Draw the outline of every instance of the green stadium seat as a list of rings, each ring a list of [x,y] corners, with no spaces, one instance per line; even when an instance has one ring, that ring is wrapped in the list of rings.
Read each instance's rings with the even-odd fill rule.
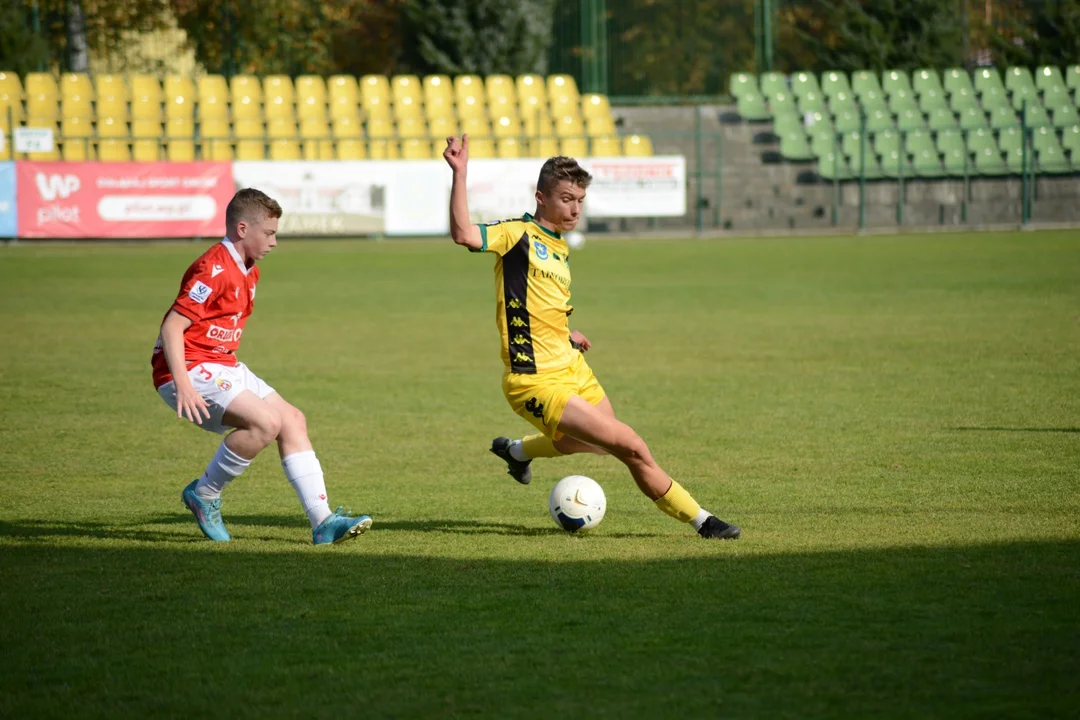
[[[850,95],[852,91],[846,73],[839,71],[827,71],[822,74],[821,87],[823,93],[830,98],[841,91]]]
[[[916,109],[907,109],[897,114],[897,127],[903,131],[907,131],[919,129],[923,129],[927,127],[925,119],[922,113]]]
[[[930,69],[920,69],[912,73],[912,82],[914,91],[920,95],[932,91],[940,94],[944,94],[944,90],[936,70]]]
[[[834,115],[844,111],[858,112],[858,107],[856,101],[850,92],[842,91],[837,91],[829,98],[828,105],[829,111]]]
[[[1009,152],[1023,146],[1023,132],[1017,127],[1005,128],[999,132],[998,143],[999,148],[1005,152]]]
[[[1035,127],[1052,126],[1049,116],[1045,108],[1036,102],[1027,106],[1025,116],[1025,124],[1029,127],[1033,128]]]
[[[737,99],[737,109],[740,116],[747,120],[756,122],[769,120],[771,116],[768,108],[766,105],[764,97],[757,93],[749,92],[745,92],[742,96]]]
[[[813,160],[815,155],[808,142],[805,135],[801,129],[793,130],[781,136],[780,150],[781,156],[790,161],[800,162]]]
[[[1001,158],[1001,154],[994,148],[987,147],[976,153],[974,157],[975,161],[975,167],[979,175],[995,176],[999,176],[1007,174],[1007,170]]]
[[[1009,67],[1005,73],[1005,86],[1007,90],[1014,92],[1019,89],[1028,89],[1035,90],[1035,85],[1031,73],[1026,67]]]
[[[1067,89],[1062,85],[1052,85],[1044,90],[1042,104],[1048,108],[1056,108],[1067,104],[1072,106],[1072,100]]]
[[[848,111],[843,111],[835,117],[835,129],[839,132],[847,132],[860,129],[862,123],[860,116],[856,113]]]
[[[1009,173],[1018,175],[1023,173],[1024,167],[1025,154],[1023,148],[1016,148],[1005,153],[1005,164]],[[1031,155],[1027,157],[1027,170],[1032,170],[1034,166],[1034,159]]]
[[[896,114],[900,114],[902,111],[910,109],[917,109],[918,107],[913,94],[910,90],[900,89],[895,89],[889,96],[888,102],[890,110]]]
[[[959,113],[959,124],[962,130],[972,130],[989,127],[985,114],[980,107],[969,107]]]
[[[863,93],[859,99],[864,108],[869,112],[877,109],[888,110],[889,106],[882,91],[880,89],[876,90],[868,90]]]
[[[913,154],[912,164],[917,175],[921,177],[940,177],[944,174],[939,156],[935,150],[924,148]]]
[[[1069,161],[1066,157],[1063,150],[1060,146],[1050,146],[1042,150],[1036,150],[1036,169],[1038,173],[1057,174],[1066,174],[1071,173],[1072,169]]]
[[[981,100],[984,111],[991,112],[996,108],[1004,106],[1008,107],[1012,107],[1005,90],[1002,88],[990,85],[981,94]]]
[[[802,95],[796,94],[798,99],[797,103],[800,113],[815,112],[827,112],[828,108],[826,104],[824,96],[818,91],[804,90]]]
[[[821,96],[821,90],[816,77],[813,73],[807,72],[796,72],[791,77],[791,87],[793,92],[797,97],[801,98],[810,92]]]
[[[773,116],[783,113],[792,114],[797,114],[794,98],[791,94],[786,92],[777,92],[769,97],[769,103]]]
[[[873,145],[876,153],[880,156],[884,156],[894,151],[898,152],[900,148],[900,134],[894,130],[887,130],[875,134],[873,138]]]
[[[1066,68],[1065,77],[1066,87],[1069,89],[1073,89],[1080,88],[1080,65],[1071,65]]]
[[[882,94],[882,89],[877,76],[873,71],[867,70],[860,70],[852,74],[852,88],[855,94],[861,98],[863,98],[867,92],[873,91]]]
[[[970,88],[960,88],[952,92],[950,99],[950,106],[955,113],[959,114],[970,108],[981,108],[973,90]]]
[[[810,131],[810,143],[812,151],[816,157],[822,157],[834,151],[834,149],[839,150],[839,144],[837,139],[835,130],[830,128],[821,127]]]
[[[1058,140],[1056,131],[1050,127],[1042,127],[1032,130],[1032,143],[1036,153],[1054,147],[1060,148],[1060,144]]]
[[[866,129],[872,132],[883,131],[894,127],[894,120],[892,114],[886,110],[881,109],[877,109],[866,114]]]
[[[768,72],[761,75],[759,79],[760,92],[767,97],[772,97],[778,93],[788,93],[789,90],[785,76],[777,72]]]
[[[944,72],[944,89],[951,95],[963,90],[970,91],[973,95],[974,91],[970,77],[966,70],[962,68],[950,68]]]
[[[998,148],[991,131],[987,129],[979,129],[968,132],[967,141],[967,150],[973,154],[978,154],[988,149],[996,153],[998,152]]]
[[[909,95],[913,92],[909,78],[906,72],[899,70],[888,70],[882,74],[882,86],[884,90],[890,97],[896,92],[901,90],[906,91]]]
[[[961,148],[951,148],[943,152],[943,167],[946,174],[955,177],[962,177],[966,174],[970,174],[972,170],[967,152]]]
[[[819,157],[818,164],[818,172],[821,177],[827,180],[832,180],[837,179],[841,180],[850,179],[852,176],[849,168],[842,158],[839,158],[831,151],[826,154]]]
[[[774,125],[774,133],[780,137],[784,137],[789,133],[794,131],[803,132],[802,120],[796,115],[791,115],[786,114],[777,116],[773,119]]]
[[[999,106],[990,113],[990,126],[995,129],[999,129],[1013,127],[1018,127],[1020,123],[1016,112],[1010,106]]]
[[[1080,160],[1077,154],[1080,150],[1080,123],[1063,129],[1062,134],[1062,144],[1064,148],[1072,153],[1074,161]]]
[[[844,133],[841,139],[841,147],[843,154],[849,158],[855,154],[862,142],[862,134],[857,130]],[[869,137],[867,141],[869,145]]]
[[[943,91],[930,89],[919,96],[919,106],[922,111],[928,115],[936,109],[948,109],[949,105]]]
[[[849,166],[853,177],[857,178],[863,175],[869,180],[874,180],[881,179],[884,175],[877,161],[877,158],[871,147],[868,144],[865,151],[865,162],[863,162],[863,156],[861,148],[857,148],[855,152],[849,159]]]
[[[1022,109],[1025,104],[1038,103],[1038,94],[1033,86],[1020,86],[1013,90],[1011,97],[1012,106],[1018,111]]]
[[[1035,84],[1037,89],[1044,92],[1052,87],[1066,88],[1065,82],[1060,70],[1054,66],[1041,66],[1037,68],[1035,75]]]
[[[929,113],[928,118],[928,125],[931,130],[939,131],[944,130],[951,129],[956,127],[956,120],[951,110],[947,108],[938,108]]]
[[[732,73],[729,80],[729,90],[732,96],[737,99],[748,93],[759,94],[757,80],[752,73]]]
[[[925,150],[937,152],[930,134],[924,130],[914,130],[909,132],[905,133],[904,142],[906,149],[909,154],[913,154]]]
[[[902,174],[906,178],[910,178],[915,176],[915,172],[910,161],[904,156],[902,160],[901,154],[898,150],[891,150],[881,156],[881,167],[883,176],[889,178],[898,178]]]
[[[831,131],[833,125],[831,117],[826,113],[817,112],[805,117],[806,123],[806,129],[810,132],[816,131],[824,128]]]
[[[984,68],[977,69],[974,73],[974,86],[977,92],[981,95],[991,88],[995,88],[999,90],[1003,93],[1005,89],[997,72],[994,68]]]
[[[938,131],[935,146],[942,153],[953,148],[958,148],[962,150],[966,150],[966,146],[964,142],[963,132],[955,129]]]

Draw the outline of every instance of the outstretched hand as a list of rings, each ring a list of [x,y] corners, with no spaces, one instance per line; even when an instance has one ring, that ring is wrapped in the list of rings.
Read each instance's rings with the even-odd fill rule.
[[[454,172],[465,171],[468,159],[468,134],[463,134],[460,140],[456,137],[452,136],[447,138],[447,146],[444,151],[443,156],[446,160]]]
[[[579,331],[573,330],[570,335],[571,345],[583,353],[588,351],[593,346],[585,335]]]

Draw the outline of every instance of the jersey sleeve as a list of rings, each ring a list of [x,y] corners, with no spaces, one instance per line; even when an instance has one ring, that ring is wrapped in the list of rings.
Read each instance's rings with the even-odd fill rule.
[[[473,252],[493,252],[501,256],[510,250],[520,237],[520,232],[514,233],[514,227],[515,223],[511,221],[499,221],[479,225],[483,243],[481,247]]]
[[[220,293],[223,289],[221,281],[216,279],[211,265],[200,261],[191,267],[185,274],[181,284],[180,291],[172,306],[174,310],[195,322],[205,319],[208,315],[208,308],[212,299]],[[223,278],[225,273],[216,273]]]

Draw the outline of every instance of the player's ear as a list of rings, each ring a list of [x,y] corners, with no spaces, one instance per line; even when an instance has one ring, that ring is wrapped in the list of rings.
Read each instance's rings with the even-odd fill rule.
[[[235,226],[235,228],[237,239],[241,239],[245,237],[248,226],[246,222],[242,221],[238,221]]]
[[[544,206],[544,194],[538,188],[535,193],[535,199],[538,206]]]

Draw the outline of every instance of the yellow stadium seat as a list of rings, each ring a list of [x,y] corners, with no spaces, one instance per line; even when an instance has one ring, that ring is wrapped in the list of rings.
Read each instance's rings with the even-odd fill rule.
[[[177,94],[168,98],[165,105],[165,111],[166,121],[178,118],[191,121],[194,117],[194,94]]]
[[[300,120],[317,120],[322,122],[326,122],[327,110],[325,101],[319,99],[313,96],[309,96],[300,100],[297,106],[297,115]]]
[[[578,138],[565,138],[560,141],[560,150],[561,154],[570,157],[580,158],[588,155],[588,144],[585,138],[582,137]]]
[[[514,81],[512,77],[508,75],[497,74],[487,76],[485,80],[485,87],[488,104],[491,105],[497,98],[508,98],[510,102],[517,103],[517,94]]]
[[[522,102],[519,109],[519,117],[524,125],[529,126],[550,119],[549,111],[546,104],[536,97],[529,97]]]
[[[160,160],[160,140],[162,133],[161,124],[156,120],[136,118],[132,123],[133,155],[134,160],[138,162],[148,162]]]
[[[291,78],[286,75],[268,75],[263,80],[263,97],[267,103],[274,98],[280,98],[287,104],[295,104],[297,97]]]
[[[166,154],[168,161],[173,162],[191,162],[195,160],[195,144],[193,140],[187,139],[171,139],[166,142],[167,147]]]
[[[366,143],[358,139],[343,139],[336,142],[336,156],[338,160],[361,160],[367,158]]]
[[[586,94],[581,98],[582,115],[587,119],[597,117],[611,117],[611,111],[607,96],[600,94]]]
[[[457,136],[457,125],[455,120],[448,116],[429,119],[428,128],[430,136],[441,140],[451,136]]]
[[[359,96],[359,91],[356,79],[350,75],[334,75],[329,78],[328,83],[328,92],[330,100],[332,101],[338,98],[345,98],[351,101],[354,105],[358,104]]]
[[[114,95],[103,95],[99,92],[98,97],[96,114],[99,121],[104,118],[110,118],[121,121],[126,121],[128,118],[128,113],[127,102],[121,97]]]
[[[198,116],[201,120],[220,119],[228,119],[228,107],[225,97],[217,95],[210,95],[204,97],[199,101],[197,111]]]
[[[265,119],[269,122],[280,119],[291,120],[295,120],[295,112],[292,104],[288,102],[285,98],[278,96],[279,97],[267,98],[264,109]]]
[[[161,103],[144,97],[137,97],[132,100],[131,107],[131,116],[133,120],[144,120],[156,122],[161,122],[162,118],[162,112]]]
[[[93,117],[93,111],[91,105],[90,98],[79,94],[72,90],[71,94],[64,96],[61,101],[61,117],[68,118],[89,118]]]
[[[262,138],[265,134],[265,129],[261,121],[254,119],[237,119],[234,123],[234,135],[238,138]]]
[[[366,107],[370,98],[379,98],[382,104],[388,105],[391,101],[391,92],[388,78],[383,75],[366,75],[361,78],[359,85],[360,97],[363,105]]]
[[[332,125],[332,133],[334,138],[347,138],[351,139],[364,137],[363,127],[358,119],[350,117],[340,117],[334,119]]]
[[[278,139],[270,141],[270,159],[277,161],[296,161],[301,159],[300,143],[296,140],[282,139]]]
[[[105,138],[113,138],[128,137],[127,123],[121,119],[113,117],[99,117],[97,123],[97,136]]]
[[[622,143],[618,137],[612,137],[600,137],[592,139],[592,157],[619,157],[623,155]]]
[[[300,135],[304,140],[302,144],[302,154],[304,160],[331,160],[334,156],[329,127],[325,120],[307,119],[300,122]]]
[[[175,117],[167,121],[165,128],[165,134],[167,138],[190,138],[194,137],[194,124],[192,120],[184,117]]]
[[[496,157],[496,150],[494,138],[486,137],[473,139],[470,135],[469,142],[469,157],[479,159],[487,159]]]
[[[489,101],[488,112],[492,118],[507,116],[512,116],[516,117],[518,113],[518,107],[511,97],[507,96],[497,96]]]
[[[568,95],[560,95],[551,97],[550,108],[553,117],[561,117],[569,115],[577,116],[581,116],[580,107],[578,101]]]
[[[23,87],[18,75],[14,72],[0,71],[0,94],[7,94],[16,99],[21,99],[23,92]]]
[[[428,139],[411,138],[401,141],[401,158],[407,160],[426,160],[434,157],[432,143]]]
[[[60,94],[62,98],[72,95],[77,95],[88,99],[89,100],[93,99],[94,93],[93,87],[89,75],[82,73],[65,73],[61,75],[60,86]]]
[[[520,102],[525,103],[527,99],[532,98],[542,105],[546,105],[547,101],[547,93],[543,77],[539,75],[526,74],[519,76],[516,81],[517,94]]]
[[[62,159],[59,147],[55,142],[52,151],[26,153],[26,159],[33,161],[40,162],[58,161]]]
[[[425,122],[422,118],[416,117],[409,117],[399,120],[397,128],[397,134],[399,138],[410,139],[428,138],[428,130]]]
[[[628,135],[624,140],[624,155],[634,157],[652,156],[654,154],[651,140],[648,136],[640,135]]]
[[[130,77],[131,97],[133,101],[137,98],[144,98],[158,102],[162,102],[162,92],[161,85],[156,77],[148,75],[134,75]]]
[[[315,75],[303,75],[296,78],[295,86],[297,102],[307,98],[312,98],[319,103],[326,105],[327,93],[325,82],[321,76]]]
[[[370,141],[368,149],[369,157],[376,160],[391,159],[398,159],[399,155],[398,145],[396,142],[380,139]]]
[[[60,133],[63,143],[63,149],[62,153],[64,161],[79,161],[94,160],[94,155],[90,139],[94,134],[93,128],[89,118],[72,117],[62,120]]]
[[[329,106],[329,114],[331,119],[346,117],[359,119],[360,115],[360,111],[356,98],[342,94],[331,98]]]
[[[449,77],[445,75],[428,75],[422,80],[424,98],[428,119],[448,113],[438,111],[452,108],[454,103],[453,84]]]
[[[127,140],[119,139],[101,139],[98,144],[98,160],[105,162],[130,162],[132,158],[130,146]]]
[[[547,93],[550,101],[554,102],[557,97],[564,96],[568,96],[575,101],[579,100],[579,94],[576,82],[572,76],[568,75],[552,75],[547,77]]]
[[[524,157],[525,153],[522,141],[514,137],[506,137],[496,140],[497,154],[499,158],[508,159]]]
[[[462,134],[468,134],[470,137],[470,142],[474,138],[489,137],[493,136],[491,126],[486,117],[463,117],[460,122],[460,130]]]
[[[218,161],[229,161],[233,159],[232,145],[230,139],[231,132],[227,119],[221,118],[214,118],[203,121],[200,125],[201,151],[203,159]]]
[[[494,135],[499,138],[522,136],[522,128],[516,117],[507,116],[503,116],[494,119],[492,124]]]
[[[556,119],[555,124],[556,134],[560,137],[576,137],[585,135],[585,128],[579,116],[573,115],[564,115]]]
[[[262,101],[262,93],[261,84],[257,77],[249,75],[234,75],[230,81],[230,93],[232,101],[234,105],[243,97],[249,97],[249,102],[259,105]]]
[[[25,76],[25,91],[27,95],[36,94],[43,94],[58,98],[60,93],[54,76],[50,73],[35,72],[29,73]]]
[[[388,120],[377,118],[369,118],[366,129],[368,138],[390,138],[395,136],[393,123]]]
[[[265,145],[262,141],[254,140],[244,140],[236,142],[235,159],[241,161],[260,161],[266,159],[265,150]]]
[[[281,118],[268,120],[266,128],[266,133],[269,138],[295,138],[298,134],[296,122],[294,120]]]
[[[210,98],[216,98],[223,103],[227,103],[230,95],[227,81],[222,75],[216,74],[204,74],[199,77],[196,84],[197,98],[200,103],[204,102]]]
[[[265,130],[260,120],[252,119],[241,119],[234,122],[233,135],[238,138],[235,148],[236,160],[265,160],[265,144],[264,140]]]
[[[393,106],[395,118],[399,120],[412,117],[422,117],[422,112],[420,103],[410,96],[406,96],[396,101]]]
[[[309,119],[300,120],[299,135],[305,139],[330,139],[330,129],[325,120],[313,119]]]
[[[559,144],[557,138],[548,136],[549,137],[542,137],[531,140],[529,144],[530,154],[531,157],[548,158],[556,156],[560,154]]]
[[[417,76],[413,75],[396,75],[391,80],[391,96],[392,100],[395,105],[407,99],[414,105],[418,107],[422,105],[424,92],[421,82]]]
[[[459,106],[460,106],[465,98],[470,96],[479,98],[480,104],[485,104],[484,101],[486,94],[483,81],[481,77],[477,75],[457,75],[453,81],[455,99]]]
[[[232,97],[231,107],[234,120],[238,119],[251,120],[261,120],[263,117],[262,108],[258,101],[253,96],[244,94],[237,95],[235,93]]]
[[[9,137],[11,128],[17,126],[22,122],[23,116],[22,103],[16,100],[12,102],[6,97],[0,97],[0,128],[4,129]]]
[[[27,102],[27,115],[31,117],[40,118],[46,118],[56,123],[60,116],[59,106],[56,96],[46,93],[36,92],[28,95]]]
[[[166,77],[164,83],[164,99],[167,101],[171,98],[178,96],[184,96],[194,98],[196,94],[195,84],[189,75],[171,74]]]
[[[587,133],[590,137],[598,137],[612,135],[616,134],[616,130],[613,118],[609,115],[607,116],[587,117],[585,122]]]
[[[462,101],[458,103],[458,114],[460,118],[473,117],[487,117],[487,110],[483,103],[482,97],[478,95],[466,95]]]
[[[452,96],[436,93],[428,97],[425,102],[425,115],[429,119],[454,115],[454,105]]]
[[[125,78],[121,75],[117,74],[100,74],[95,76],[95,91],[99,104],[104,97],[111,97],[126,103],[129,100],[130,96]]]
[[[362,99],[362,107],[365,116],[368,120],[372,119],[389,122],[392,117],[391,107],[387,98],[376,95],[372,95]]]

